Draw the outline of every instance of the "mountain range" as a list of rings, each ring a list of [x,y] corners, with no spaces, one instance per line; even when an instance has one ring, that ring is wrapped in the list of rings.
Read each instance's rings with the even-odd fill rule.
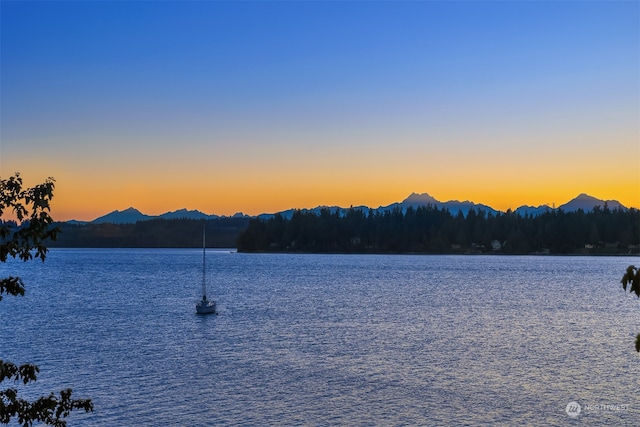
[[[488,213],[497,214],[501,212],[485,204],[479,204],[469,201],[462,201],[454,200],[442,202],[426,193],[412,193],[403,201],[376,208],[372,208],[364,206],[352,207],[366,212],[373,211],[385,212],[400,208],[404,212],[410,207],[415,208],[419,206],[425,206],[430,205],[439,209],[447,209],[454,215],[460,212],[466,216],[471,209],[484,211]],[[181,209],[156,216],[145,215],[135,208],[131,207],[122,211],[116,210],[89,222],[85,222],[73,220],[66,222],[72,224],[82,224],[91,223],[96,224],[105,223],[124,224],[153,219],[215,219],[224,217],[216,215],[208,215],[196,210]],[[627,209],[621,203],[615,200],[601,200],[586,194],[581,194],[557,208],[567,212],[572,212],[581,209],[585,211],[591,211],[594,207],[607,205],[609,209]],[[536,216],[554,208],[547,205],[542,205],[537,207],[524,205],[516,209],[515,213],[522,216],[531,215]],[[333,214],[337,211],[344,215],[350,208],[344,208],[336,206],[320,206],[310,209],[299,209],[303,211],[319,213],[323,209],[329,209]],[[258,218],[269,218],[279,214],[286,218],[290,218],[297,209],[290,209],[281,212],[257,215]],[[236,213],[232,218],[250,217],[241,213]]]

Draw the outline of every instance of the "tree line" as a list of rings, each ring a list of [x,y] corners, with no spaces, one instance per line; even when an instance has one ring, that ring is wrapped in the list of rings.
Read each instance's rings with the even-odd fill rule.
[[[491,253],[518,254],[544,253],[555,254],[581,253],[586,254],[623,254],[640,252],[640,212],[636,209],[609,209],[606,205],[587,212],[582,210],[567,212],[557,209],[535,216],[530,215],[522,216],[511,211],[495,214],[473,209],[465,216],[461,213],[453,214],[447,210],[429,206],[380,212],[349,209],[345,215],[325,209],[318,214],[297,210],[289,220],[278,214],[268,219],[251,219],[245,231],[239,235],[237,247],[240,252],[324,252],[351,253]]]
[[[114,224],[110,223],[92,224],[81,224],[59,223],[60,232],[56,240],[47,242],[48,247],[70,247],[81,248],[85,247],[122,248],[185,248],[202,247],[202,234],[204,225],[206,232],[207,247],[234,248],[239,234],[247,227],[249,220],[245,218],[218,218],[207,220],[183,219],[156,219],[139,221],[134,224]]]

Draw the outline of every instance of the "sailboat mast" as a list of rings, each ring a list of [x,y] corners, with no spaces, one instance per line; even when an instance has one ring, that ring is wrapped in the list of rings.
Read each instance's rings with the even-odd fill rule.
[[[206,299],[206,247],[205,232],[205,228],[203,225],[203,270],[202,287],[202,291],[203,299]]]

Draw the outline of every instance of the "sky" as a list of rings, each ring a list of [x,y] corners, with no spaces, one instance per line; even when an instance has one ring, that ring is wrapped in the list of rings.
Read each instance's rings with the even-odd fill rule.
[[[562,204],[582,193],[640,208],[640,1],[192,1],[2,1],[0,7],[0,177],[6,178],[18,171],[29,186],[53,177],[57,180],[52,212],[54,220],[87,220],[132,206],[151,216],[183,208],[221,215],[253,214],[326,205],[377,207],[400,201],[413,192],[428,193],[439,200],[469,200],[503,210],[523,205]]]

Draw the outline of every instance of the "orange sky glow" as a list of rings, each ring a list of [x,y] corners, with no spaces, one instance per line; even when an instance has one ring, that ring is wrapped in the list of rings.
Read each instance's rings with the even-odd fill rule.
[[[469,200],[503,210],[524,205],[560,205],[583,193],[640,209],[640,22],[639,2],[277,2],[235,4],[231,2],[91,2],[1,2],[0,178],[19,171],[28,186],[52,176],[57,180],[52,214],[55,220],[92,220],[112,211],[133,207],[150,216],[185,208],[218,215],[257,214],[324,205],[381,207],[405,199],[411,192],[428,193],[440,201]]]

